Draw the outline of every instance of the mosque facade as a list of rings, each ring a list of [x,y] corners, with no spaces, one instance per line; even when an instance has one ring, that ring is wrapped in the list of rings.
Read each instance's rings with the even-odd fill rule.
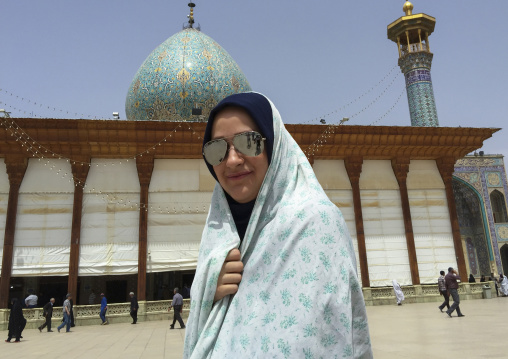
[[[129,291],[136,292],[139,300],[168,299],[173,286],[191,285],[198,255],[200,240],[215,182],[201,158],[201,147],[206,117],[212,107],[227,95],[251,90],[248,81],[230,55],[213,40],[195,27],[192,11],[188,26],[155,49],[137,72],[127,93],[126,106],[127,120],[89,120],[1,118],[5,131],[0,131],[0,233],[4,233],[1,243],[0,308],[6,308],[10,296],[24,296],[29,288],[43,295],[63,296],[68,292],[74,293],[78,304],[87,304],[90,292],[106,292],[111,302],[126,302]],[[481,147],[498,129],[439,127],[430,77],[431,54],[428,42],[433,17],[410,13],[408,1],[404,6],[407,15],[389,25],[388,32],[399,48],[399,63],[406,79],[412,127],[376,126],[294,125],[285,126],[306,154],[324,190],[343,213],[354,243],[359,275],[364,289],[388,286],[393,278],[403,285],[435,284],[439,271],[451,266],[475,276],[497,274],[508,269],[508,217],[506,211],[507,178],[502,156],[465,156]]]

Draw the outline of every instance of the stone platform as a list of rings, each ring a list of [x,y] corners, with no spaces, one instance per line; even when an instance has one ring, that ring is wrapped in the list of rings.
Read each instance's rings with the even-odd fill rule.
[[[468,358],[506,358],[506,346],[503,335],[506,325],[506,309],[508,305],[508,297],[481,300],[469,300],[461,303],[462,312],[467,316],[460,318],[451,318],[439,311],[435,302],[414,304],[374,306],[367,307],[373,350],[375,359],[394,358],[406,359],[463,357]],[[36,329],[25,329],[21,343],[16,344],[0,342],[2,357],[9,358],[47,358],[62,359],[77,358],[112,359],[116,358],[129,359],[133,358],[170,359],[182,357],[185,330],[170,330],[168,320],[142,322],[136,325],[124,323],[103,326],[99,325],[80,326],[73,328],[71,333],[45,332],[41,333]],[[5,337],[7,332],[1,332]]]

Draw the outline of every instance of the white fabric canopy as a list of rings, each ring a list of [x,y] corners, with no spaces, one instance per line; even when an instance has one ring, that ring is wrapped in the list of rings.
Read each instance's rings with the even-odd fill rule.
[[[148,244],[147,273],[172,270],[195,269],[197,261],[200,242],[208,211],[215,181],[202,160],[186,159],[155,159],[149,191],[149,202],[154,211],[149,213],[148,220]]]
[[[354,209],[353,197],[351,184],[345,167],[344,160],[322,160],[316,159],[312,166],[316,177],[325,191],[329,199],[341,210],[349,231],[353,243],[357,266],[358,277],[360,278],[361,274],[359,260],[358,249],[358,245],[356,233],[356,223]]]
[[[68,275],[73,201],[73,185],[70,164],[65,160],[54,159],[43,161],[36,159],[30,159],[19,192],[14,242],[12,276],[33,276],[46,274],[59,275]]]
[[[435,162],[431,160],[411,161],[407,181],[409,199],[420,280],[421,284],[428,284],[435,283],[435,279],[440,270],[446,270],[450,266],[456,268],[456,262],[452,231],[446,195],[445,187]]]
[[[81,228],[79,276],[118,274],[132,274],[137,273],[138,261],[139,218],[139,210],[135,203],[139,204],[140,188],[136,165],[134,161],[127,162],[123,160],[109,159],[93,159],[87,180],[86,192],[83,197],[83,208]],[[109,202],[98,192],[107,193],[112,198]]]
[[[381,161],[365,160],[363,164],[360,180],[360,189],[364,227],[370,283],[371,287],[391,285],[394,278],[402,285],[412,284],[409,262],[399,187],[389,160]]]

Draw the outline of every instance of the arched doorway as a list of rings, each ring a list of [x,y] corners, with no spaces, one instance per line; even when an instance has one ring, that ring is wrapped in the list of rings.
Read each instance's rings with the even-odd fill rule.
[[[495,224],[496,223],[508,223],[508,216],[504,196],[499,190],[495,190],[490,193],[490,198],[492,209]]]
[[[501,258],[503,267],[503,274],[508,274],[508,244],[504,244],[500,249]]]
[[[476,276],[482,275],[489,276],[491,271],[490,264],[489,247],[485,230],[485,217],[481,198],[477,191],[472,187],[464,182],[453,177],[453,187],[461,236],[466,238],[466,245],[469,267],[471,272]]]

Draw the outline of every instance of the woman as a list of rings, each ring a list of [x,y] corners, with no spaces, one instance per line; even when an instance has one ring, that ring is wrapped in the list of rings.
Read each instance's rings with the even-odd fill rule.
[[[486,280],[485,275],[481,275],[480,282],[486,282]]]
[[[402,290],[398,282],[394,279],[393,278],[392,283],[395,294],[397,302],[397,305],[402,305],[402,300],[403,302],[405,298]]]
[[[474,278],[473,274],[470,274],[469,279],[469,283],[476,283],[475,276]]]
[[[191,292],[191,309],[187,327],[184,358],[293,357],[305,356],[328,357],[333,353],[345,357],[372,357],[368,327],[362,291],[357,279],[355,257],[350,236],[340,211],[328,198],[319,184],[306,157],[286,129],[276,108],[266,97],[255,92],[228,96],[211,111],[204,138],[203,155],[210,171],[217,181],[202,239],[196,273]]]
[[[9,317],[8,330],[8,337],[5,341],[10,343],[12,337],[16,337],[15,342],[20,342],[21,335],[24,328],[26,324],[26,320],[23,315],[22,306],[21,302],[17,298],[13,298],[11,302],[12,305]]]
[[[500,290],[503,296],[508,296],[508,278],[502,274],[500,274],[500,276],[499,280],[500,286],[499,290]]]

